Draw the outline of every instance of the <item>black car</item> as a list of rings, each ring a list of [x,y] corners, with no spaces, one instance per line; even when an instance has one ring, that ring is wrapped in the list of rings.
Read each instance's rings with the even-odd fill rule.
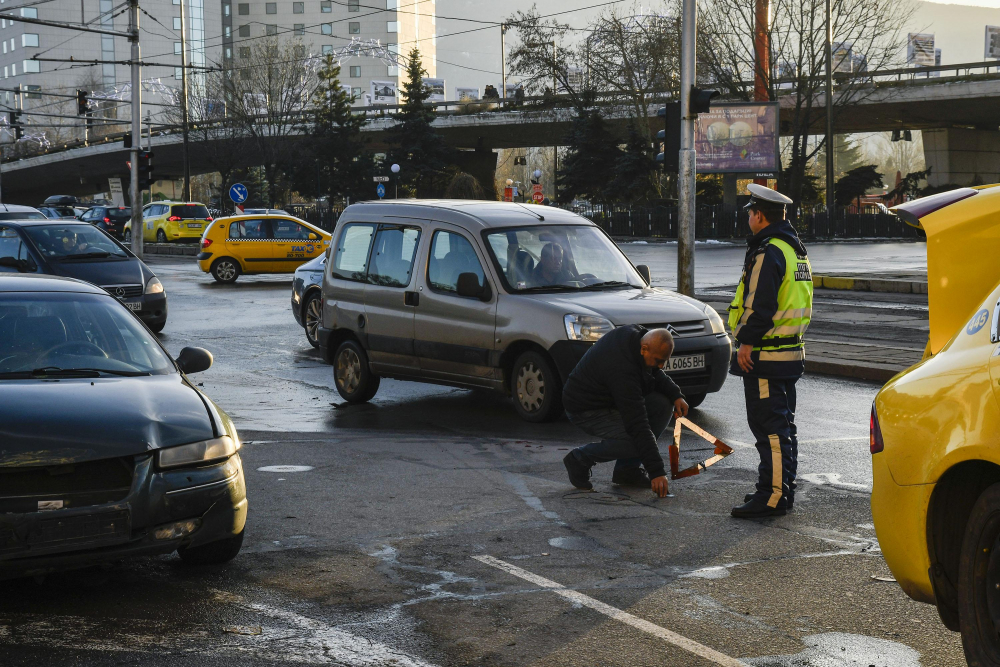
[[[175,360],[120,302],[98,288],[82,281],[51,276],[0,275],[0,578],[84,566],[100,560],[177,551],[183,559],[197,563],[220,563],[235,557],[241,548],[248,504],[237,433],[229,417],[189,381],[187,374],[206,370],[212,363],[211,353],[199,348],[184,348]]]
[[[43,203],[43,206],[55,206],[59,205],[66,206],[74,206],[78,204],[79,200],[77,197],[69,195],[53,195],[46,198]]]
[[[140,260],[126,247],[93,225],[78,221],[42,220],[0,220],[0,277],[5,273],[24,273],[56,275],[77,278],[102,287],[139,316],[154,333],[164,329],[167,318],[167,301],[163,286],[146,264]]]
[[[291,306],[293,314],[297,323],[304,328],[308,342],[314,347],[319,348],[318,332],[322,322],[322,289],[323,275],[328,255],[324,254],[298,267],[294,274],[291,301]]]
[[[106,231],[111,235],[118,239],[122,239],[125,225],[131,218],[131,209],[124,207],[100,206],[94,206],[86,211],[79,219],[83,222],[87,222],[96,226]]]

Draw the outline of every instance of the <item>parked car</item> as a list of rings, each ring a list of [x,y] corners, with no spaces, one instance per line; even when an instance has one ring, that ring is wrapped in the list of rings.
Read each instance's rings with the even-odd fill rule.
[[[43,213],[34,207],[4,204],[0,203],[0,220],[43,220],[47,219]]]
[[[51,206],[47,207],[43,206],[38,209],[47,219],[76,219],[77,215],[76,210],[70,206]]]
[[[94,206],[86,211],[79,219],[83,222],[87,222],[101,228],[117,239],[123,239],[125,226],[131,220],[131,209],[126,207]]]
[[[0,423],[4,434],[0,446],[0,579],[83,566],[104,560],[177,551],[182,559],[196,563],[221,563],[236,557],[242,545],[247,506],[239,438],[231,419],[186,377],[211,366],[211,354],[200,348],[183,348],[175,360],[120,302],[93,285],[67,278],[0,274]]]
[[[347,402],[364,402],[375,396],[381,376],[467,387],[489,387],[512,395],[517,412],[527,421],[541,421],[561,414],[561,387],[581,357],[603,334],[627,323],[670,328],[676,340],[668,371],[694,406],[722,387],[727,375],[732,347],[721,318],[710,306],[674,292],[651,287],[647,266],[634,266],[608,235],[586,218],[559,209],[498,202],[396,200],[350,205],[340,216],[322,284],[322,321],[317,333],[324,358],[333,365],[337,390]]]
[[[302,220],[284,215],[256,215],[222,218],[214,221],[206,228],[201,243],[201,252],[196,256],[202,272],[210,272],[217,282],[232,283],[243,273],[286,273],[294,270],[300,265],[323,254],[329,246],[330,234]]]
[[[45,220],[43,216],[41,220],[0,220],[0,275],[14,273],[45,274],[77,278],[99,286],[117,298],[156,334],[163,329],[167,320],[167,299],[162,284],[151,270],[127,248],[100,229],[80,221]]]
[[[293,280],[291,303],[293,315],[297,323],[304,328],[307,340],[313,347],[319,347],[319,340],[318,336],[322,315],[322,288],[323,274],[326,264],[327,254],[325,253],[298,267],[295,272]]]
[[[175,242],[187,242],[194,243],[199,241],[205,228],[213,219],[205,205],[197,202],[176,202],[164,201],[146,205],[143,209],[143,241],[160,243]],[[126,244],[131,243],[132,221],[130,220],[124,224],[123,235]]]
[[[76,196],[67,195],[53,195],[46,198],[43,203],[43,206],[77,206],[80,202]]]

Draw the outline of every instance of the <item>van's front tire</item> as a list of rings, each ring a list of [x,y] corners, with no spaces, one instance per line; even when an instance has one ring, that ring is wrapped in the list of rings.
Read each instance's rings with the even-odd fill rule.
[[[1000,636],[997,629],[1000,618],[1000,482],[989,487],[979,496],[972,510],[967,523],[960,556],[958,583],[958,614],[963,645],[968,664],[972,667],[989,667],[1000,666]]]
[[[345,340],[337,349],[333,358],[333,370],[335,382],[338,392],[343,399],[351,403],[361,403],[369,401],[377,393],[380,383],[380,377],[371,372],[367,354],[361,345],[353,340]]]
[[[546,356],[535,351],[525,351],[515,361],[512,369],[511,392],[515,409],[520,417],[526,421],[536,423],[548,421],[562,414],[561,381],[552,364]]]

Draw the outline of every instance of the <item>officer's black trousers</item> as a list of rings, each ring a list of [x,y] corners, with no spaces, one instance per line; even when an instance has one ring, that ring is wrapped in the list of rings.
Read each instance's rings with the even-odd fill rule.
[[[759,475],[755,495],[775,508],[784,497],[783,506],[794,499],[797,458],[797,442],[794,418],[796,401],[795,384],[798,379],[767,379],[747,376],[743,377],[748,423],[755,438],[755,444],[760,456]]]

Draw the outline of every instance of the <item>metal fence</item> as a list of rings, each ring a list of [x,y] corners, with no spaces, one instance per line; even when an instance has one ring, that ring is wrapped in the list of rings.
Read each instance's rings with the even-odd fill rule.
[[[841,211],[830,221],[826,213],[806,214],[793,223],[801,236],[808,239],[842,239],[863,238],[924,239],[923,232],[907,225],[894,215],[886,214],[848,213]],[[677,239],[677,206],[661,205],[638,207],[593,205],[585,207],[566,207],[593,221],[614,237]],[[696,216],[696,239],[744,239],[749,233],[745,212],[719,206],[699,207]]]

